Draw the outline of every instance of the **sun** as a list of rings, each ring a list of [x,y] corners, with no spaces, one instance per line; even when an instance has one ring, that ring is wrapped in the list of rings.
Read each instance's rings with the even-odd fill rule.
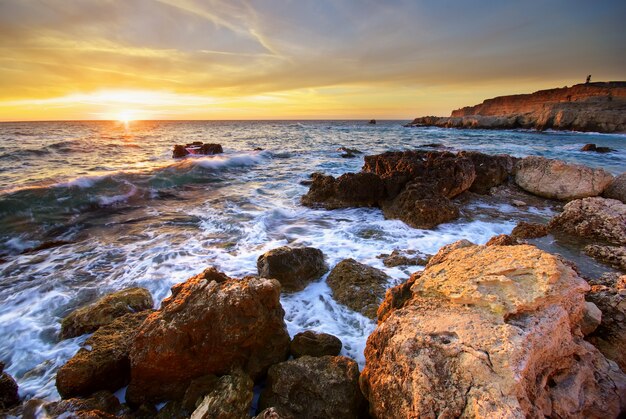
[[[127,124],[135,119],[134,116],[134,112],[130,110],[122,110],[124,111],[120,111],[117,115],[117,120],[122,123]]]

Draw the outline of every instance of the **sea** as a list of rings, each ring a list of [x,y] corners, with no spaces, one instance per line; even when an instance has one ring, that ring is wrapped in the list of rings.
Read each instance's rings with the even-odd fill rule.
[[[518,157],[537,155],[602,168],[616,175],[626,170],[626,135],[560,132],[466,130],[431,128],[405,128],[402,121],[379,121],[374,126],[364,121],[93,121],[85,122],[0,122],[0,359],[19,384],[21,396],[58,400],[54,374],[80,347],[88,335],[59,341],[60,322],[68,313],[108,293],[135,285],[149,289],[157,307],[170,293],[170,287],[213,265],[235,279],[257,273],[257,257],[276,246],[312,246],[322,250],[330,268],[347,257],[383,270],[390,276],[389,286],[397,285],[422,266],[386,268],[379,255],[407,249],[433,254],[442,246],[464,238],[481,245],[494,235],[510,233],[519,220],[546,222],[559,210],[558,204],[517,207],[501,200],[475,199],[466,204],[459,219],[430,230],[414,229],[397,220],[385,220],[380,210],[373,208],[326,210],[303,207],[299,198],[309,190],[305,184],[313,171],[336,175],[361,170],[364,156],[392,150],[434,149],[455,151],[474,150],[492,154],[506,153]],[[375,327],[375,322],[334,301],[324,276],[301,291],[281,296],[290,335],[309,329],[333,334],[343,341],[342,353],[363,365],[366,340]],[[197,141],[222,144],[224,154],[172,159],[172,146]],[[595,272],[607,268],[583,257],[579,250],[561,246],[549,237],[544,245],[559,250]],[[616,151],[605,154],[578,151],[587,142],[612,148]],[[340,146],[362,151],[353,158],[343,158]],[[37,249],[54,241],[59,246]]]

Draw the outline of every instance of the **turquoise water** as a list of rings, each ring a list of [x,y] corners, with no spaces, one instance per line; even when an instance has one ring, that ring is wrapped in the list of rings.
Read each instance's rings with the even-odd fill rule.
[[[284,244],[314,246],[323,250],[331,267],[346,256],[382,269],[392,276],[391,286],[419,268],[385,268],[377,255],[399,248],[435,253],[439,247],[464,237],[481,244],[495,234],[508,233],[520,219],[547,220],[556,210],[550,206],[519,208],[491,202],[474,202],[459,220],[431,230],[413,230],[397,220],[385,220],[377,209],[314,210],[300,206],[299,199],[308,189],[299,183],[315,171],[336,175],[361,169],[363,157],[343,159],[338,147],[356,148],[367,154],[416,148],[434,142],[449,150],[476,150],[488,153],[507,153],[515,156],[540,155],[602,168],[616,174],[626,170],[626,136],[614,135],[518,131],[448,130],[433,128],[404,128],[400,121],[384,121],[372,126],[360,121],[174,122],[135,122],[126,125],[115,122],[0,123],[0,336],[0,358],[19,382],[22,395],[55,399],[54,376],[57,368],[73,355],[85,337],[58,342],[59,322],[69,311],[104,294],[128,286],[146,286],[157,302],[167,296],[170,287],[213,264],[235,278],[256,273],[256,258],[265,251]],[[375,323],[334,302],[323,278],[301,292],[282,296],[290,334],[310,328],[335,334],[344,342],[344,353],[362,363],[364,343]],[[172,160],[171,145],[193,141],[216,142],[224,146],[223,155]],[[617,149],[606,155],[578,151],[586,142]],[[46,250],[22,253],[43,243],[58,240],[67,244]]]

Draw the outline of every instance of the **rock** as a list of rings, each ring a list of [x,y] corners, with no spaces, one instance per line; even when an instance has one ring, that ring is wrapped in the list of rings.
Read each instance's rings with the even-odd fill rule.
[[[303,205],[311,207],[322,207],[326,209],[332,209],[352,207],[367,207],[378,206],[379,202],[386,198],[384,182],[377,175],[370,173],[346,173],[336,179],[332,176],[326,176],[319,174],[312,174],[313,181],[308,192],[300,199]]]
[[[324,261],[324,256],[321,250],[310,247],[298,248],[292,248],[284,246],[269,251],[260,256],[257,261],[257,265],[259,276],[266,278],[272,278],[279,281],[284,291],[299,291],[305,288],[310,282],[319,278],[329,270]]]
[[[24,417],[51,417],[55,418],[59,417],[66,418],[105,418],[109,419],[116,418],[123,410],[119,400],[111,393],[107,391],[100,391],[87,398],[74,398],[53,402],[36,405],[33,405],[31,409],[26,408],[24,412]],[[29,412],[32,408],[33,412]]]
[[[383,260],[383,264],[388,267],[407,266],[425,266],[432,256],[416,250],[409,250],[401,251],[396,249],[390,254],[382,254],[376,257]]]
[[[593,245],[589,245],[584,248],[584,252],[588,255],[594,258],[610,265],[626,273],[626,246],[611,246]]]
[[[455,250],[463,248],[471,247],[475,246],[475,244],[465,239],[463,239],[444,246],[440,248],[437,254],[432,257],[427,265],[427,268],[435,265],[440,263],[445,260],[448,254]]]
[[[214,389],[204,397],[202,401],[195,411],[191,415],[192,419],[226,418],[241,419],[248,418],[253,396],[253,389],[254,383],[245,373],[238,371],[231,374],[220,377],[217,381]]]
[[[342,153],[341,156],[343,158],[355,158],[356,156],[355,154],[351,153]]]
[[[389,199],[395,198],[408,182],[427,185],[433,192],[448,198],[452,198],[469,189],[476,178],[476,174],[472,160],[466,157],[447,152],[433,151],[406,151],[404,152],[388,152],[381,154],[364,157],[365,163],[362,170],[366,172],[374,173],[381,177],[385,184],[385,188]]]
[[[223,147],[219,144],[208,143],[198,142],[194,142],[184,145],[175,145],[173,149],[173,158],[179,158],[184,157],[191,154],[196,155],[210,155],[219,154],[223,153]]]
[[[336,356],[340,353],[342,346],[341,340],[332,335],[308,330],[307,331],[296,334],[290,344],[290,351],[294,358],[298,358],[306,355],[314,357],[318,357],[327,355]]]
[[[508,246],[517,245],[521,244],[518,239],[506,234],[502,234],[500,235],[494,236],[484,245],[489,246]]]
[[[585,335],[589,335],[590,333],[594,332],[601,323],[602,313],[598,307],[594,303],[590,302],[585,302],[585,308],[582,320],[580,325],[582,333]]]
[[[616,177],[610,185],[605,189],[603,193],[603,197],[608,198],[615,199],[620,201],[626,204],[626,171],[620,175]]]
[[[361,389],[369,401],[371,416],[380,418],[443,417],[616,417],[626,405],[626,375],[581,337],[580,324],[585,309],[584,292],[590,288],[575,272],[558,258],[531,246],[457,246],[455,250],[445,249],[443,254],[437,254],[408,290],[404,287],[401,305],[383,302],[379,314],[383,314],[383,307],[400,306],[384,310],[383,318],[368,339],[365,353],[366,365],[361,377]]]
[[[375,119],[371,119],[369,122],[369,124],[376,124],[377,123]]]
[[[149,291],[143,288],[128,288],[105,296],[92,304],[78,309],[69,314],[62,322],[60,335],[62,339],[65,339],[96,331],[98,328],[108,324],[117,318],[126,314],[151,309],[154,304]]]
[[[190,415],[191,412],[195,411],[197,407],[201,404],[205,396],[215,389],[219,380],[218,376],[211,374],[199,377],[192,380],[186,390],[181,404],[181,408]]]
[[[502,184],[506,182],[513,169],[514,163],[514,159],[508,155],[491,155],[470,151],[462,151],[457,155],[467,157],[473,162],[475,170],[476,177],[469,190],[476,193],[483,194],[488,194],[491,188]]]
[[[90,337],[86,340],[81,349],[64,365],[57,371],[56,382],[57,389],[62,398],[67,398],[81,396],[88,396],[97,391],[104,390],[115,391],[129,383],[130,377],[130,346],[142,323],[151,312],[146,311],[138,313],[127,314],[100,328]]]
[[[399,219],[414,228],[431,229],[442,223],[453,221],[460,215],[459,210],[446,196],[435,194],[431,188],[423,185],[416,184],[412,184],[407,186],[404,190],[391,201],[385,202],[382,207],[385,218],[390,219]]]
[[[291,415],[289,415],[284,412],[280,412],[277,408],[273,407],[272,407],[265,409],[256,416],[255,419],[295,419],[295,417]]]
[[[447,128],[500,129],[533,129],[544,130],[548,129],[602,132],[626,132],[626,117],[624,111],[626,103],[626,82],[617,81],[580,84],[568,87],[537,91],[531,94],[518,94],[487,99],[483,103],[454,110],[449,117],[441,117],[429,116],[418,118],[405,126],[435,126]]]
[[[594,144],[590,143],[583,146],[580,150],[585,152],[589,151],[601,153],[606,153],[610,152],[615,151],[614,149],[607,147],[598,147]]]
[[[516,226],[511,233],[511,237],[517,239],[528,239],[544,237],[548,234],[548,226],[543,224],[535,223],[531,223],[520,221]]]
[[[563,200],[572,200],[581,198],[597,196],[601,194],[613,180],[612,175],[602,169],[593,169],[582,165],[568,164],[562,161],[535,156],[530,156],[521,160],[516,164],[515,175],[515,183],[525,190],[533,194],[547,198]]]
[[[589,239],[600,240],[619,245],[626,245],[626,204],[616,200],[597,197],[577,200],[570,202],[564,206],[563,211],[552,219],[549,223],[550,230],[558,230]]]
[[[343,146],[340,147],[336,150],[351,154],[362,154],[362,151],[359,150],[355,148],[350,148]]]
[[[11,408],[19,403],[18,386],[15,380],[8,373],[4,372],[4,363],[0,362],[0,410],[5,409]]]
[[[327,279],[327,283],[331,289],[335,300],[364,315],[370,318],[375,318],[377,310],[387,287],[389,276],[380,270],[357,262],[353,259],[345,259],[338,263],[332,270]]]
[[[512,200],[511,203],[513,206],[520,207],[526,207],[527,205],[527,203],[523,201],[519,200]]]
[[[416,281],[420,278],[422,272],[420,271],[411,275],[407,281],[391,288],[386,291],[385,297],[377,312],[377,318],[379,323],[385,321],[388,316],[392,314],[395,310],[400,309],[411,300],[412,296],[411,288]]]
[[[592,302],[600,309],[602,313],[600,326],[592,333],[585,338],[599,349],[606,357],[616,362],[624,372],[626,369],[626,334],[626,295],[623,295],[623,291],[626,290],[626,275],[614,274],[606,274],[599,278],[588,280],[591,286],[591,290],[587,295],[587,299]]]
[[[269,369],[266,388],[262,392],[259,403],[260,409],[274,407],[280,414],[281,418],[283,415],[300,418],[356,418],[361,416],[365,409],[365,402],[358,386],[359,374],[358,366],[355,361],[343,356],[331,357],[333,356],[313,357],[306,356],[274,365]]]
[[[131,347],[131,379],[126,395],[127,402],[138,405],[144,402],[152,403],[164,400],[181,400],[191,380],[209,374],[224,375],[238,367],[254,379],[261,377],[270,366],[287,358],[290,340],[284,321],[284,311],[280,303],[280,284],[274,279],[247,277],[240,280],[229,278],[212,267],[172,288],[172,296],[163,301],[160,310],[148,317],[141,327]]]

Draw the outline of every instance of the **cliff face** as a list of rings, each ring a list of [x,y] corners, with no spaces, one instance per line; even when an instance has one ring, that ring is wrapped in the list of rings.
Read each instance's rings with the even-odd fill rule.
[[[434,126],[456,128],[509,129],[513,128],[570,130],[581,131],[612,132],[626,132],[626,82],[597,82],[539,91],[534,93],[498,97],[486,100],[482,103],[474,106],[466,107],[453,111],[450,117],[424,117],[415,119],[409,126]]]

